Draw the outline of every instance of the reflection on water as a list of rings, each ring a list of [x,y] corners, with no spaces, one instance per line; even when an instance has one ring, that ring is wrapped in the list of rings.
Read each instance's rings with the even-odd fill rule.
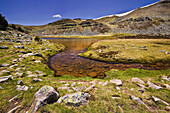
[[[57,43],[61,43],[66,46],[66,50],[62,51],[64,52],[59,53],[49,59],[50,63],[49,64],[51,69],[55,71],[55,73],[57,76],[66,74],[71,75],[78,77],[83,76],[96,76],[99,78],[103,78],[104,76],[104,72],[108,71],[111,69],[119,69],[124,70],[128,68],[132,68],[147,69],[158,69],[160,68],[153,65],[154,66],[148,66],[141,64],[132,64],[114,63],[110,63],[93,60],[92,60],[85,58],[79,56],[78,54],[86,50],[87,47],[88,49],[88,46],[97,41],[99,41],[96,39],[49,39],[50,42]]]

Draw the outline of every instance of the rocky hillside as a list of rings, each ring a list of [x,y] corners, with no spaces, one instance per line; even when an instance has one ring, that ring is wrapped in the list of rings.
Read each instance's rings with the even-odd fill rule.
[[[122,14],[112,15],[102,17],[95,19],[93,19],[83,20],[79,18],[75,19],[63,19],[41,26],[19,26],[21,27],[26,31],[32,32],[36,35],[67,35],[65,36],[72,35],[83,35],[87,36],[92,35],[105,35],[117,33],[129,33],[142,35],[159,36],[169,36],[170,23],[170,0],[161,0],[161,1],[139,8],[133,10]]]
[[[154,4],[136,9],[127,15],[116,18],[115,20],[110,23],[112,29],[114,33],[122,32],[129,33],[138,34],[155,35],[159,36],[162,35],[169,35],[170,23],[169,24],[170,20],[170,0],[163,0]]]
[[[75,20],[69,19],[62,19],[48,24],[47,25],[39,26],[21,26],[25,29],[31,32],[32,32],[37,35],[93,35],[106,34],[112,31],[111,30],[106,24],[100,23],[94,20],[88,19],[90,20],[73,19]]]

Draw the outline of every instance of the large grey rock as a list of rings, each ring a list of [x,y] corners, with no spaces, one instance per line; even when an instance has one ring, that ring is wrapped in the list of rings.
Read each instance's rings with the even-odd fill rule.
[[[17,86],[16,90],[21,91],[26,91],[30,88],[28,86],[22,85],[24,86],[18,85]]]
[[[8,75],[10,76],[6,76],[0,77],[0,83],[2,82],[9,81],[7,80],[12,79],[12,75]]]
[[[33,105],[32,113],[35,113],[39,108],[45,104],[49,104],[57,101],[59,97],[59,94],[53,87],[49,86],[44,86],[38,90],[35,94],[34,96],[36,97],[34,102]]]
[[[162,87],[155,85],[157,84],[151,83],[149,80],[147,83],[149,86],[150,87],[154,89],[162,89]]]
[[[133,82],[137,82],[141,84],[145,84],[146,83],[137,77],[133,77],[131,81]]]
[[[88,100],[90,96],[90,94],[89,93],[79,92],[78,93],[70,94],[64,96],[59,98],[57,102],[58,103],[66,103],[66,105],[72,105],[76,107],[77,107],[86,103]]]
[[[0,46],[0,49],[9,49],[9,47],[7,46]]]
[[[112,79],[114,80],[110,80],[110,82],[116,84],[118,86],[122,85],[122,81],[118,79]]]

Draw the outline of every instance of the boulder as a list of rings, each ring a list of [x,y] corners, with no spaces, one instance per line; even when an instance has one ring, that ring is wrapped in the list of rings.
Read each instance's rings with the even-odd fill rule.
[[[18,85],[17,86],[16,90],[21,91],[26,91],[30,88],[28,86],[22,85],[24,86]]]
[[[153,83],[152,84],[149,80],[147,83],[149,86],[150,87],[154,89],[162,89],[162,87],[158,86]]]
[[[32,113],[35,113],[39,108],[45,104],[49,104],[57,101],[59,97],[59,94],[53,87],[49,86],[44,86],[38,90],[35,94],[34,96],[36,97],[34,103],[33,101],[32,109]]]
[[[6,76],[0,77],[0,83],[2,82],[9,81],[7,80],[12,79],[12,75],[8,75],[10,76]]]
[[[112,79],[114,80],[110,80],[110,82],[116,84],[117,86],[121,86],[122,85],[122,81],[118,79]]]
[[[7,46],[0,46],[0,49],[9,49],[9,47]]]
[[[88,100],[90,96],[90,94],[89,93],[79,92],[78,93],[70,94],[64,96],[59,98],[57,102],[58,103],[66,103],[66,105],[72,105],[76,107],[77,107],[86,103]]]
[[[133,82],[137,82],[141,84],[145,84],[146,83],[137,77],[134,77],[130,80]]]

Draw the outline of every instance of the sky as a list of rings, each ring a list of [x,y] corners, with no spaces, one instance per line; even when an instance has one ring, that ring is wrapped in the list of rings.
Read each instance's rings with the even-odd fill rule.
[[[29,25],[42,25],[50,23],[63,18],[68,18],[72,19],[76,18],[89,19],[94,19],[103,16],[122,13],[141,7],[150,4],[151,4],[156,2],[160,0],[0,0],[0,13],[7,19],[8,23],[12,24]]]

